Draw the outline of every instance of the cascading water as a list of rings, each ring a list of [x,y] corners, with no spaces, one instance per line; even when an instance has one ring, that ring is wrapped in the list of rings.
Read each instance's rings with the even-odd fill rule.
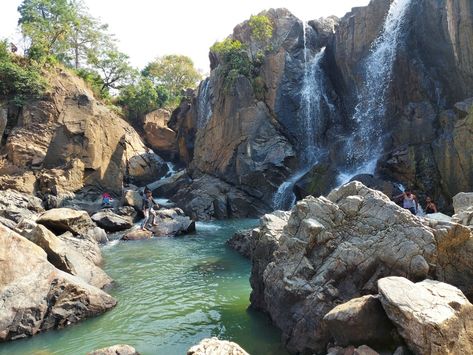
[[[200,129],[205,127],[208,121],[212,114],[211,98],[210,87],[210,77],[202,81],[199,87],[197,109],[197,128]]]
[[[353,119],[357,129],[347,143],[348,169],[337,177],[340,184],[344,183],[354,176],[363,173],[373,174],[378,160],[382,151],[383,139],[383,120],[386,114],[386,98],[392,76],[393,66],[399,44],[402,38],[404,25],[407,11],[412,0],[394,0],[391,4],[381,33],[372,46],[371,52],[365,63],[365,76],[363,85],[358,96],[358,103],[355,108]]]
[[[320,128],[321,104],[326,103],[330,108],[331,106],[325,92],[325,79],[323,71],[321,67],[321,62],[325,53],[325,47],[314,55],[307,44],[307,39],[309,26],[305,22],[303,25],[303,41],[304,47],[303,52],[304,68],[304,72],[300,94],[301,98],[300,109],[300,130],[302,137],[300,141],[301,145],[299,149],[301,157],[301,167],[297,173],[293,175],[281,185],[273,197],[273,207],[276,209],[289,209],[294,205],[296,198],[293,192],[294,185],[300,178],[306,174],[317,161],[320,152],[320,148],[317,144],[317,132]]]

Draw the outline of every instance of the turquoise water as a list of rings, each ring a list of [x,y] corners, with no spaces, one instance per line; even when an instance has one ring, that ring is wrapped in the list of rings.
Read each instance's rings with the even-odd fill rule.
[[[104,269],[118,284],[110,293],[118,300],[118,306],[103,315],[85,321],[62,330],[46,332],[37,336],[0,345],[0,354],[42,354],[83,354],[95,349],[119,343],[125,343],[135,347],[141,354],[185,354],[188,348],[204,338],[212,336],[237,342],[251,354],[264,355],[286,354],[280,342],[280,334],[270,323],[269,319],[261,313],[248,311],[250,262],[225,245],[225,241],[238,229],[256,226],[256,220],[240,220],[205,223],[198,223],[196,235],[174,238],[157,238],[145,241],[127,242],[113,242],[102,249],[105,261]]]

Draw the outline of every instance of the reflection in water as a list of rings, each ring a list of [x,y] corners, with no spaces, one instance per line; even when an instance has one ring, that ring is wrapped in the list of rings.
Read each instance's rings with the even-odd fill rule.
[[[256,220],[198,223],[196,235],[176,238],[162,238],[133,242],[116,242],[103,248],[106,270],[118,285],[110,292],[118,301],[117,307],[105,314],[60,331],[52,331],[27,339],[0,345],[0,355],[22,354],[84,354],[91,350],[120,343],[125,343],[135,347],[141,354],[185,354],[188,348],[206,337],[218,336],[224,339],[235,341],[252,354],[287,354],[280,343],[279,332],[271,326],[268,318],[261,313],[248,311],[250,287],[249,283],[250,263],[224,244],[236,229],[255,227]]]

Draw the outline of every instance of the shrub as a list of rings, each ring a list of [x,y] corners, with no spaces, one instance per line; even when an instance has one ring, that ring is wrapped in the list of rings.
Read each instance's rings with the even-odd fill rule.
[[[8,102],[20,107],[29,99],[35,99],[41,97],[46,88],[46,84],[41,75],[40,69],[28,60],[21,61],[20,57],[10,53],[6,41],[0,42],[0,97]]]
[[[252,32],[251,33],[252,37],[258,41],[263,42],[263,43],[267,41],[272,37],[273,33],[273,25],[270,18],[265,15],[253,15],[250,17],[249,24]]]

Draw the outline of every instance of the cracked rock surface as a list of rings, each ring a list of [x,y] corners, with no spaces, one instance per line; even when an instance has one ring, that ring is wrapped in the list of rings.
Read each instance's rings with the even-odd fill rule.
[[[263,220],[258,237],[254,238],[259,243],[258,249],[267,253],[253,253],[251,284],[253,288],[251,300],[253,306],[265,310],[281,330],[287,347],[290,351],[323,353],[330,338],[328,330],[322,319],[335,306],[362,295],[377,293],[377,279],[389,276],[402,276],[415,281],[430,278],[447,282],[460,288],[467,296],[472,295],[473,275],[473,248],[470,231],[467,227],[452,223],[435,221],[419,218],[398,206],[382,193],[368,188],[356,181],[334,190],[326,197],[309,197],[299,202],[293,209],[287,223],[281,222],[274,228]]]
[[[472,332],[473,322],[473,306],[458,288],[442,282],[431,280],[425,280],[418,283],[414,283],[402,277],[389,277],[378,280],[378,286],[382,304],[388,316],[397,327],[399,332],[409,346],[410,350],[417,354],[443,355],[448,354],[473,354],[473,336]]]

